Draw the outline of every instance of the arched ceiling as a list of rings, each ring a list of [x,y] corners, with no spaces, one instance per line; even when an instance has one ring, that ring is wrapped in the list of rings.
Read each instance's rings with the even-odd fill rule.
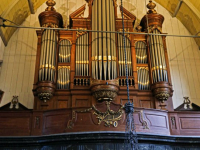
[[[200,36],[200,0],[154,0],[168,10],[173,17],[177,17],[185,26],[192,35],[196,35],[198,32]],[[1,0],[0,11],[0,16],[16,23],[17,24],[22,24],[23,22],[30,14],[35,12],[39,6],[40,6],[47,0]],[[15,31],[17,29],[13,28],[5,28],[1,27],[0,30],[0,35],[6,46],[8,42],[12,35]],[[200,45],[200,39],[198,38],[199,39],[195,39],[199,47]],[[6,24],[8,24],[7,21]]]

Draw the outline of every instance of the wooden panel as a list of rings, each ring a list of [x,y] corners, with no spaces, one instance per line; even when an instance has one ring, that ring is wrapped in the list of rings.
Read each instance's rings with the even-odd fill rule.
[[[76,99],[76,101],[75,106],[78,107],[85,107],[89,106],[89,100],[87,99]]]
[[[167,128],[167,123],[166,116],[157,115],[153,114],[146,114],[146,116],[150,123],[150,126],[154,127]]]
[[[12,113],[9,112],[5,113],[1,113],[0,116],[0,136],[16,136],[20,135],[21,136],[30,135],[31,129],[31,113],[26,111],[23,113],[14,112]]]
[[[69,110],[56,110],[58,111],[53,111],[45,113],[44,116],[43,133],[44,134],[50,134],[59,133],[63,133],[65,129],[67,126],[67,122],[70,120],[71,116],[71,111]]]
[[[91,96],[87,96],[83,95],[84,96],[73,96],[72,101],[72,107],[90,107],[91,105]]]
[[[152,108],[152,105],[150,100],[139,100],[140,107],[147,108]]]
[[[33,113],[32,120],[32,130],[31,135],[42,135],[43,123],[43,112],[41,111],[42,112],[38,112],[34,111]]]
[[[180,125],[181,129],[200,129],[200,116],[198,117],[183,117],[179,118],[180,120]]]
[[[69,107],[68,104],[68,100],[58,100],[57,108],[68,108]]]
[[[70,102],[70,96],[58,96],[57,102],[57,106],[58,110],[60,108],[70,108],[71,107]]]

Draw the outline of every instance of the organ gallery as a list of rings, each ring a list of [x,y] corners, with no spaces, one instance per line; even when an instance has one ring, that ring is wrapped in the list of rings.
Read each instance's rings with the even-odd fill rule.
[[[86,0],[85,4],[69,15],[69,25],[66,26],[64,18],[55,8],[56,2],[53,0],[46,0],[47,7],[38,17],[41,28],[36,30],[37,38],[37,47],[33,86],[34,104],[33,109],[28,109],[19,103],[17,96],[13,97],[12,103],[10,105],[12,109],[21,109],[14,111],[8,111],[6,105],[1,108],[0,115],[0,122],[2,117],[9,116],[13,122],[17,122],[17,127],[11,126],[0,131],[0,135],[5,136],[32,136],[53,135],[55,139],[61,140],[55,134],[61,134],[66,141],[69,140],[68,144],[61,141],[60,147],[58,143],[53,146],[49,142],[51,138],[47,137],[47,145],[54,148],[67,148],[70,142],[74,143],[70,148],[85,150],[88,142],[91,149],[104,149],[106,146],[99,148],[98,143],[110,142],[110,149],[117,149],[124,148],[124,141],[127,137],[126,131],[127,125],[127,112],[126,108],[127,104],[132,104],[132,115],[134,130],[134,134],[138,133],[139,145],[142,147],[144,143],[149,144],[152,139],[156,145],[156,137],[147,138],[147,134],[166,136],[174,136],[199,135],[200,131],[198,126],[199,120],[195,120],[199,117],[199,112],[185,110],[199,110],[199,106],[191,104],[189,98],[186,97],[183,105],[182,105],[175,111],[172,102],[173,90],[168,55],[168,50],[166,42],[166,33],[163,33],[164,16],[156,11],[156,4],[151,0],[147,5],[147,12],[136,26],[137,17],[129,11],[122,5],[118,5],[117,0]],[[90,137],[86,143],[82,138],[81,135]],[[1,126],[9,124],[5,119]],[[88,17],[84,16],[85,11],[88,11]],[[117,11],[120,11],[121,16],[117,15]],[[77,140],[79,144],[76,143],[76,137],[80,137]],[[174,145],[168,141],[168,145]],[[100,132],[104,134],[96,135]],[[117,146],[116,147],[116,143],[121,143]],[[142,139],[143,136],[148,139]],[[95,143],[98,138],[99,142]],[[109,141],[105,141],[108,137]]]

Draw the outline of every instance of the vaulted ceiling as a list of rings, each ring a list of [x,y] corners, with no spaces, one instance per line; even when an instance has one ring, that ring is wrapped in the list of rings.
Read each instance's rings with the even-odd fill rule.
[[[185,26],[192,35],[196,35],[196,34],[200,35],[200,0],[154,0],[168,10],[173,17],[177,17]],[[1,0],[0,5],[0,16],[7,19],[12,21],[19,25],[22,24],[25,19],[32,13],[32,14],[36,11],[38,7],[42,5],[46,0]],[[0,35],[6,46],[13,33],[15,32],[16,28],[5,28],[1,27],[0,30]],[[198,38],[199,39],[195,39],[198,45],[200,46],[200,39]],[[5,23],[8,24],[10,23]]]

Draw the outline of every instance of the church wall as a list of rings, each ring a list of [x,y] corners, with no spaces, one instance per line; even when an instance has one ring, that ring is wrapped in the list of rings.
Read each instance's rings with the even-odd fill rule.
[[[11,101],[13,95],[18,95],[20,103],[24,105],[29,108],[33,108],[33,94],[32,92],[35,66],[37,43],[37,38],[35,30],[25,29],[18,29],[13,35],[9,42],[7,47],[0,45],[0,61],[3,57],[3,62],[0,73],[0,87],[5,93],[2,101],[0,105],[1,106]],[[200,105],[200,84],[200,52],[193,38],[167,37],[167,44],[170,67],[174,92],[173,99],[174,108],[180,105],[183,101],[183,96],[189,96],[191,101],[199,105]],[[165,17],[165,20],[163,28],[163,33],[174,34],[188,35],[189,33],[187,30],[177,18],[172,18],[168,11],[161,6],[157,4],[157,11]],[[66,24],[67,17],[75,10],[84,4],[85,4],[85,0],[61,0],[59,1],[57,0],[56,8],[58,12],[62,14]],[[145,15],[146,8],[144,2],[139,0],[124,0],[124,7],[134,14],[137,18],[136,25],[138,25],[141,18]],[[44,4],[40,7],[39,7],[36,13],[31,15],[24,21],[23,26],[32,26],[39,27],[38,16],[41,12],[45,10],[47,4]]]

